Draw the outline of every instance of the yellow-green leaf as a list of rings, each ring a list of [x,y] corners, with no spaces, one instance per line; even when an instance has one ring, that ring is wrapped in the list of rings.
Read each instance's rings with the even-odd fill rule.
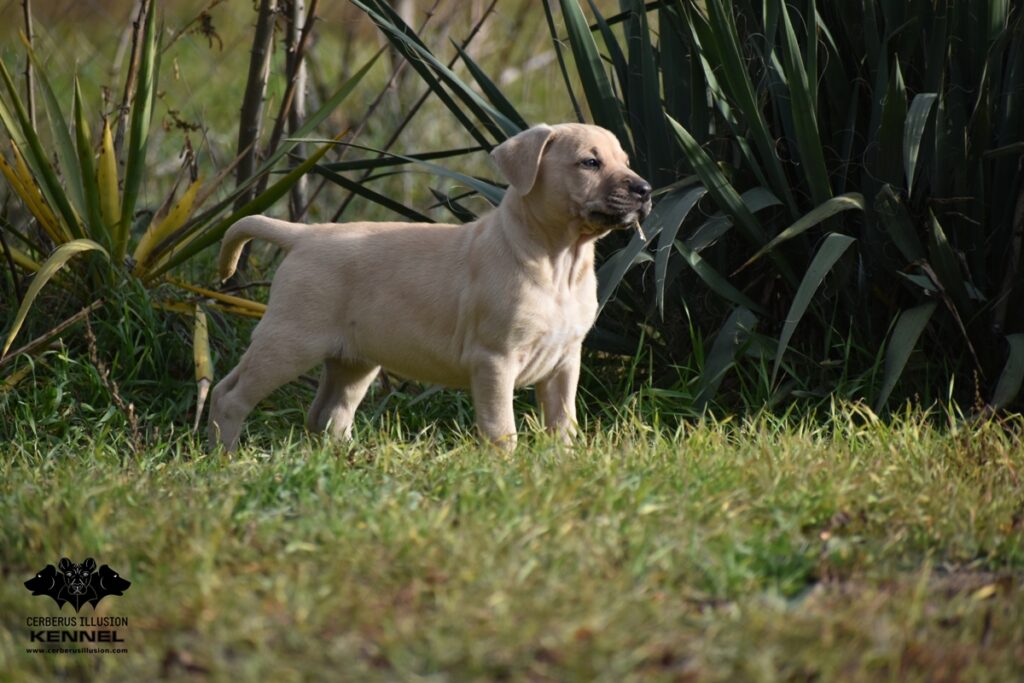
[[[83,199],[85,207],[86,233],[92,238],[109,246],[108,234],[105,228],[99,206],[99,195],[96,183],[95,154],[85,115],[84,101],[77,77],[74,83],[74,107],[76,140]]]
[[[201,306],[197,303],[194,310],[193,343],[193,349],[195,369],[195,376],[197,383],[197,406],[194,426],[194,430],[198,428],[209,389],[213,379],[213,371],[210,348],[207,318]]]
[[[97,167],[97,181],[102,218],[105,224],[112,234],[120,222],[120,200],[118,186],[117,163],[109,121],[104,120],[100,154]]]
[[[27,209],[38,221],[43,231],[55,242],[59,243],[64,241],[64,235],[56,219],[46,205],[31,177],[27,177],[22,173],[23,161],[19,162],[21,158],[17,152],[17,148],[12,141],[12,146],[15,150],[15,160],[16,166],[11,166],[0,154],[0,172],[14,191],[21,199]]]
[[[266,305],[240,297],[229,295],[224,293],[193,285],[173,277],[167,276],[167,281],[175,286],[234,307],[242,308],[253,312],[262,314],[266,309]]]
[[[137,275],[142,273],[147,260],[154,248],[182,226],[191,214],[201,179],[198,179],[189,186],[181,197],[165,215],[154,220],[146,231],[134,251],[133,258],[136,262],[135,271]]]
[[[14,390],[21,381],[31,374],[34,369],[32,364],[26,363],[23,367],[4,378],[3,382],[0,386],[0,394],[6,393]]]
[[[15,264],[29,271],[34,272],[38,271],[41,267],[39,263],[22,251],[12,245],[7,245],[7,248]]]
[[[972,593],[971,598],[976,601],[986,600],[994,596],[997,592],[998,588],[996,584],[988,584],[976,590]]]

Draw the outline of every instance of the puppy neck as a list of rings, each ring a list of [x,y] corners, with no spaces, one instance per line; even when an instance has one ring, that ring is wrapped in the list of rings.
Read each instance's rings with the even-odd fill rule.
[[[586,232],[582,218],[570,216],[562,217],[556,220],[544,215],[533,202],[529,202],[511,186],[496,211],[501,214],[500,225],[521,263],[527,266],[534,265],[540,268],[553,282],[566,284],[571,288],[585,273],[587,269],[593,270],[594,246],[598,235]]]
[[[591,249],[597,235],[589,234],[585,229],[585,224],[580,217],[569,215],[555,217],[544,212],[545,207],[537,202],[526,201],[523,195],[513,187],[509,187],[497,211],[506,213],[510,220],[502,221],[506,225],[506,229],[516,233],[516,237],[540,249],[543,253],[552,254],[568,251],[576,251],[579,247],[589,245]]]

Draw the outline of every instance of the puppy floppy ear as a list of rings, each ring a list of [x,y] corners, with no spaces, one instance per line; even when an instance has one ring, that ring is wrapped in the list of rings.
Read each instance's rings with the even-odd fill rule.
[[[492,150],[491,155],[500,171],[510,183],[522,196],[528,194],[535,184],[543,153],[554,132],[553,128],[545,124],[539,124],[508,139]]]

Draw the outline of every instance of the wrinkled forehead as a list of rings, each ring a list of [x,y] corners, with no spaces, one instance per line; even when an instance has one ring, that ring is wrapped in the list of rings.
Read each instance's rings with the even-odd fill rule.
[[[624,151],[615,135],[606,129],[596,126],[577,124],[570,124],[560,130],[556,128],[556,134],[554,141],[567,153],[576,155],[580,157],[593,156],[605,162],[615,162],[628,164],[628,156]]]

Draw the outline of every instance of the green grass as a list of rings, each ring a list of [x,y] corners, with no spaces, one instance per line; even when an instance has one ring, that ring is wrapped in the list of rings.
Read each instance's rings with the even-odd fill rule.
[[[1024,518],[1020,422],[938,426],[919,412],[885,425],[852,406],[817,421],[769,419],[688,423],[675,430],[648,426],[650,418],[590,425],[584,442],[567,451],[532,433],[511,458],[489,451],[445,423],[404,437],[392,411],[383,423],[363,417],[354,447],[333,447],[299,434],[268,433],[265,415],[256,414],[249,439],[272,449],[248,447],[232,458],[205,456],[187,433],[153,438],[134,456],[124,433],[73,426],[58,439],[12,439],[0,464],[0,545],[4,550],[0,603],[0,669],[7,680],[204,680],[741,680],[1012,680],[1024,665]],[[134,583],[128,593],[101,602],[100,614],[128,616],[127,655],[25,655],[26,616],[57,614],[53,601],[31,596],[20,584],[45,564],[65,555],[108,563]]]

